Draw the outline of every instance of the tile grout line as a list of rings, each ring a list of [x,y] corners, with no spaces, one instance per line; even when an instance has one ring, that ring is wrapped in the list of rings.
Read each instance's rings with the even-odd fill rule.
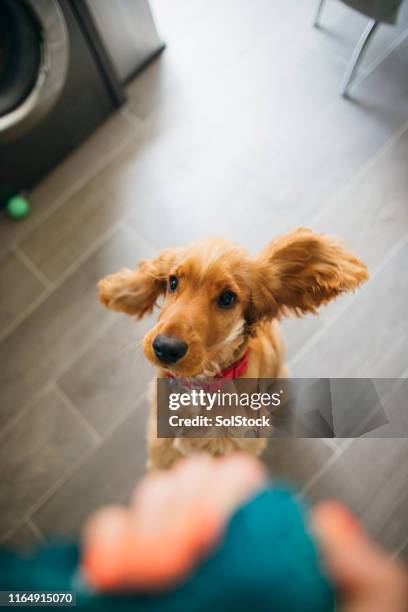
[[[405,345],[405,339],[400,339],[395,343],[391,344],[388,348],[388,349],[383,352],[383,357],[385,363],[392,355],[396,348],[397,350],[401,347],[401,343]],[[398,378],[400,379],[407,378],[408,369],[407,368]]]
[[[34,405],[50,390],[51,386],[50,380],[48,381],[36,391],[33,394],[29,399],[17,412],[17,413],[7,419],[5,423],[1,426],[0,431],[0,442],[6,434],[16,425],[25,414],[29,412]]]
[[[99,249],[119,230],[120,223],[117,222],[112,225],[102,234],[69,266],[68,266],[60,276],[57,283],[54,284],[54,289],[58,288],[75,272]]]
[[[144,123],[142,119],[136,114],[132,108],[127,105],[125,107],[120,108],[120,113],[131,123],[135,125],[140,127],[144,127]]]
[[[132,109],[129,104],[129,100],[117,111],[131,123],[135,125],[139,129],[143,131],[145,126],[145,122],[143,118],[134,113]]]
[[[22,242],[40,225],[45,221],[56,211],[88,183],[93,179],[108,165],[112,162],[115,158],[132,140],[132,135],[130,134],[122,140],[118,146],[110,150],[104,157],[85,173],[82,177],[77,180],[71,188],[66,190],[60,197],[55,199],[54,202],[43,211],[27,230],[21,233],[12,244],[12,247],[18,245]],[[127,116],[126,120],[132,125],[137,125],[136,121],[131,121]],[[139,128],[142,125],[140,121]]]
[[[21,520],[4,534],[0,539],[0,544],[13,535],[21,526],[24,522],[29,521],[36,525],[33,519],[34,513],[58,491],[92,456],[105,442],[107,442],[132,414],[127,412],[115,425],[108,433],[105,438],[100,438],[99,442],[95,442],[93,446],[86,451],[77,461],[72,464],[65,474],[64,474],[35,502],[31,506],[24,514]],[[135,404],[136,410],[145,398],[143,393]]]
[[[18,239],[17,243],[26,237],[43,221],[48,217],[48,211],[52,212],[61,206],[90,180],[100,172],[130,140],[130,136],[129,139],[125,139],[118,148],[113,151],[111,155],[104,158],[103,163],[96,165],[88,175],[89,179],[85,178],[77,183],[62,199],[57,201],[59,205],[49,207],[37,221],[36,224]],[[406,122],[371,158],[346,184],[328,203],[336,200],[340,195],[347,188],[374,162],[378,155],[382,155],[388,146],[389,146],[407,129],[408,123]],[[48,292],[45,292],[31,304],[29,308],[13,321],[3,332],[0,336],[0,343],[33,311],[49,296],[52,290],[48,288]],[[75,272],[93,251],[92,247],[86,251],[65,272],[62,276],[63,280],[54,284],[53,288],[56,289],[69,277],[70,273]],[[140,127],[142,124],[135,114],[131,120],[128,115],[133,113],[122,108],[121,114],[126,117],[129,122],[133,122]],[[129,215],[126,215],[110,228],[111,229],[122,224],[127,221]],[[103,238],[108,234],[110,230],[106,230],[95,242],[92,246],[96,243],[103,243]],[[314,224],[323,214],[327,207],[326,205],[323,210],[313,219]],[[325,112],[339,100],[335,99],[326,108]],[[371,73],[367,72],[361,82]],[[322,117],[320,116],[317,121]]]
[[[52,290],[60,287],[69,277],[73,273],[102,245],[112,235],[120,228],[124,230],[129,236],[140,241],[144,246],[148,246],[132,227],[127,224],[127,216],[125,216],[112,226],[95,241],[88,250],[83,253],[61,276],[58,282],[53,285],[33,302],[12,325],[10,325],[0,337],[0,343],[10,333],[39,305],[51,294]],[[407,236],[403,237],[387,254],[374,270],[371,276],[372,279],[377,275],[388,261],[400,247],[400,243],[405,243]],[[408,126],[408,121],[404,127],[397,131],[373,158],[375,158],[383,153],[397,138],[398,132],[403,133]],[[336,316],[329,320],[323,327],[321,333],[330,326],[332,322],[338,318],[347,308],[351,306],[352,302],[338,312]],[[288,362],[290,363],[296,362],[299,352]],[[315,339],[314,335],[309,342]],[[356,178],[355,174],[351,182]],[[21,253],[20,248],[17,252]],[[333,198],[336,199],[337,195]]]
[[[114,434],[130,417],[132,413],[128,413],[123,416],[107,434],[104,438],[100,435],[100,440],[93,445],[83,457],[78,460],[71,470],[61,477],[61,479],[51,487],[52,491],[48,491],[35,502],[27,512],[24,518],[31,518],[33,515],[45,501],[47,501],[52,494],[67,482],[67,481],[99,448],[111,438]],[[142,394],[139,400],[135,404],[135,410],[141,404],[144,398]]]
[[[329,448],[334,451],[337,451],[340,447],[335,443],[333,438],[320,438],[321,441]]]
[[[101,442],[103,438],[102,437],[85,417],[74,403],[63,390],[56,381],[51,381],[51,387],[56,393],[61,400],[64,405],[71,413],[82,425],[87,432],[91,435],[95,442]]]
[[[332,317],[324,323],[321,329],[316,332],[288,362],[288,367],[290,368],[299,361],[299,360],[320,337],[355,303],[355,298],[337,310],[337,312]],[[408,231],[388,252],[374,269],[370,275],[369,281],[373,281],[385,268],[388,264],[408,242]]]
[[[82,344],[80,349],[69,359],[67,359],[62,368],[56,373],[55,378],[56,384],[58,384],[59,379],[66,373],[69,368],[85,354],[90,347],[102,337],[105,332],[109,331],[110,328],[113,327],[117,320],[113,317],[106,320],[106,324],[101,325],[97,333],[87,342]]]
[[[119,424],[114,424],[112,428],[107,429],[105,440],[108,440],[113,435],[120,425],[124,423],[128,416],[129,418],[134,410],[138,410],[142,406],[144,402],[148,402],[150,409],[151,401],[150,384],[147,384],[147,386],[143,392],[140,392],[138,399],[134,403],[133,407],[127,415],[122,418]],[[143,427],[147,428],[148,423],[147,418]],[[147,441],[144,447],[147,452]]]
[[[131,106],[127,105],[121,109],[121,113],[129,122],[133,124],[140,129],[144,137],[152,137],[152,130],[155,131],[155,120],[157,119],[156,115],[157,109],[150,117],[148,116],[144,118],[140,117],[135,110]]]
[[[19,411],[17,417],[10,419],[2,429],[0,435],[0,439],[5,432],[16,423],[21,417],[41,396],[50,386],[53,382],[47,381],[43,387],[35,394],[34,398],[30,398],[29,402]],[[140,239],[134,229],[126,225],[123,225],[123,219],[122,219],[99,238],[102,243],[106,235],[112,230],[112,232],[120,227],[125,230],[128,234],[134,238]],[[390,257],[384,258],[374,271],[372,278],[377,274],[380,268],[382,269],[385,265],[384,259],[391,259],[395,252],[398,252],[400,246],[398,242],[392,250],[392,252],[389,252]],[[99,336],[99,334],[94,338],[73,357],[70,363],[80,358],[82,354],[84,354],[89,347]],[[63,275],[63,281],[57,284],[55,288],[56,288],[70,276],[71,271],[69,268],[66,274]],[[337,316],[330,320],[324,325],[322,331],[326,330],[337,317]],[[101,330],[101,334],[105,332],[115,322],[111,321]],[[345,308],[338,312],[339,317],[351,304],[348,304]],[[81,266],[81,261],[78,265],[78,260],[72,268],[76,269]],[[293,363],[298,358],[298,354],[296,354],[289,363]],[[88,251],[81,259],[88,259]],[[403,237],[400,242],[404,243],[407,237]],[[65,368],[58,374],[60,375],[64,373],[67,368]],[[310,341],[315,340],[315,336],[313,336]],[[329,447],[333,448],[332,444],[328,443]],[[50,294],[48,294],[44,299]]]
[[[68,268],[64,272],[56,283],[49,285],[48,289],[35,300],[31,304],[28,308],[7,327],[0,336],[0,343],[17,327],[44,301],[48,298],[52,291],[60,287],[70,275],[78,269],[82,264],[98,247],[104,243],[117,228],[122,227],[129,235],[145,244],[142,238],[137,234],[135,230],[127,225],[127,221],[130,215],[126,215],[105,232]],[[336,202],[337,198],[345,191],[367,171],[371,166],[405,131],[408,127],[408,121],[402,127],[393,134],[390,138],[346,184],[329,202]],[[315,217],[312,223],[316,223],[323,214],[327,207],[325,206],[323,210]],[[19,255],[23,252],[17,246],[16,251]],[[321,331],[329,325],[330,319],[323,327]],[[290,362],[291,364],[297,357],[297,353]],[[51,282],[47,279],[48,284]],[[342,313],[343,309],[338,313]],[[314,335],[311,340],[316,337]]]
[[[7,336],[13,332],[28,316],[52,294],[52,289],[45,289],[38,297],[33,300],[27,308],[23,311],[4,329],[0,335],[0,343],[7,338]]]
[[[131,121],[136,124],[136,123],[140,123],[140,121],[136,115],[130,111],[126,112],[122,112],[122,115],[126,117],[129,121]],[[375,62],[377,63],[373,66],[373,69],[377,66],[379,62]],[[397,46],[399,45],[394,45],[391,50],[390,52]],[[390,53],[386,53],[385,55],[384,53],[383,60],[388,54]],[[364,77],[368,75],[369,71],[368,70],[366,74]],[[78,187],[74,190],[74,191],[78,191]],[[126,226],[127,230],[131,229]],[[132,115],[132,118],[129,117],[129,115]],[[405,36],[401,39],[405,38]],[[120,147],[117,148],[120,149]],[[355,178],[355,177],[356,176],[352,177]],[[377,156],[372,156],[375,157]]]
[[[327,206],[334,202],[351,186],[374,164],[404,133],[408,128],[408,121],[405,121],[390,137],[380,148],[377,152],[372,155],[363,165],[346,183],[327,203],[317,216],[317,220],[322,215],[323,211],[327,210]],[[408,35],[408,30],[405,30],[392,44],[388,46],[384,53],[380,54],[379,58],[369,64],[359,78],[354,82],[353,86],[356,90],[376,69],[405,39]]]
[[[107,154],[100,163],[95,165],[83,178],[77,181],[73,187],[64,194],[62,198],[58,199],[42,213],[33,225],[14,242],[13,246],[17,246],[21,242],[56,210],[61,206],[91,180],[106,166],[111,162],[127,143],[131,141],[131,135],[122,141],[120,145]],[[368,68],[354,86],[358,87],[375,69],[406,37],[408,32],[405,32],[397,38],[397,40],[387,48],[386,52],[381,55],[381,59],[371,63]],[[144,123],[131,108],[127,107],[120,109],[119,113],[131,124],[138,128],[143,130]],[[317,123],[323,114],[334,104],[338,102],[338,98],[334,98],[328,105],[323,113],[316,117]]]
[[[400,378],[404,378],[402,379],[408,378],[408,367],[402,374]]]
[[[0,441],[6,431],[7,432],[36,402],[40,399],[43,394],[52,389],[54,385],[58,384],[58,380],[74,362],[82,356],[92,345],[96,341],[108,330],[114,325],[115,320],[113,318],[106,323],[106,325],[102,325],[97,333],[75,353],[61,371],[56,374],[53,379],[47,380],[40,388],[17,412],[17,414],[9,418],[6,422],[0,429]]]
[[[374,60],[366,66],[364,70],[361,70],[361,76],[354,83],[354,87],[358,88],[365,79],[371,75],[374,71],[404,40],[408,35],[408,31],[403,31],[383,52],[378,56],[377,60]],[[334,105],[339,102],[339,94],[333,94],[333,99],[330,100],[324,110],[317,115],[312,121],[307,130],[311,129],[314,125],[319,123],[320,121],[331,108]],[[145,123],[129,105],[127,105],[119,111],[132,122],[137,125],[141,123],[144,125]]]
[[[129,219],[131,215],[123,217],[119,223],[119,225],[121,228],[131,239],[139,242],[143,247],[146,251],[152,253],[151,245],[148,244],[142,236],[138,234],[136,230],[129,224]]]
[[[336,208],[339,203],[339,199],[361,179],[367,171],[369,171],[374,165],[402,136],[408,129],[408,121],[406,121],[380,148],[377,152],[372,155],[363,165],[337,192],[327,203],[313,219],[309,227],[312,227],[322,219],[327,212],[329,206]],[[356,291],[351,300],[342,308],[340,308],[334,316],[323,322],[322,328],[311,337],[307,343],[307,347],[313,341],[317,334],[322,334],[345,310],[353,304],[357,296]],[[395,247],[393,247],[376,266],[370,276],[370,280],[372,280],[383,261]],[[297,361],[299,353],[306,347],[301,347],[288,363],[289,366]],[[405,241],[408,235],[403,236],[401,240]]]
[[[402,125],[392,134],[384,144],[380,145],[379,149],[371,155],[371,157],[367,160],[361,166],[332,197],[328,198],[327,202],[319,212],[313,219],[311,223],[316,223],[327,211],[329,206],[334,202],[361,177],[381,155],[385,153],[387,149],[397,141],[408,128],[408,121],[404,121]],[[320,114],[315,117],[302,133],[306,135],[309,132],[318,128],[320,122],[324,120],[326,116],[336,104],[343,103],[350,104],[350,101],[345,101],[337,96],[329,102]],[[355,86],[356,88],[362,84],[370,75],[373,71],[369,71],[364,74]],[[260,173],[266,172],[271,164],[267,163],[260,169]]]
[[[329,209],[338,205],[338,200],[346,194],[348,190],[355,186],[356,183],[363,177],[366,172],[370,170],[379,159],[389,151],[392,147],[404,134],[408,129],[408,121],[407,119],[389,138],[357,171],[348,181],[331,197],[315,217],[314,216],[311,222],[311,226],[319,222],[322,217],[326,214]]]
[[[43,533],[42,532],[34,522],[29,518],[28,517],[25,521],[28,527],[40,542],[41,543],[45,543],[46,539]]]
[[[0,544],[12,536],[12,534],[16,532],[21,525],[28,520],[32,520],[32,516],[38,507],[51,496],[57,490],[79,469],[92,454],[95,449],[101,445],[97,443],[90,448],[76,461],[72,464],[64,474],[57,479],[37,501],[33,503],[30,507],[24,514],[20,521],[6,532],[0,540]]]
[[[54,286],[52,282],[46,276],[34,263],[27,255],[20,246],[14,244],[11,248],[11,252],[15,254],[15,255],[25,267],[29,269],[33,275],[38,279],[45,289],[52,290]]]
[[[126,215],[117,221],[95,240],[86,251],[83,252],[60,276],[57,281],[53,283],[39,296],[7,327],[3,331],[0,335],[0,343],[10,334],[39,306],[56,290],[60,288],[67,279],[81,267],[83,263],[97,251],[117,231],[120,229],[124,230],[132,239],[138,239],[148,250],[148,245],[138,233],[126,224],[131,215]]]
[[[127,216],[125,216],[99,237],[87,251],[83,253],[81,257],[76,260],[71,267],[66,270],[59,280],[52,288],[56,289],[61,286],[70,275],[77,270],[88,257],[98,248],[99,244],[103,244],[105,240],[109,239],[110,235],[120,227],[131,237],[139,240],[145,245],[147,245],[134,229],[126,224]],[[11,326],[4,331],[0,338],[0,342],[4,339],[51,294],[52,290],[49,289],[31,303],[29,308],[20,315]],[[385,152],[408,127],[408,121],[403,127],[399,129],[375,155],[370,158],[370,163]],[[335,320],[354,302],[350,302],[345,308],[338,312],[338,315],[324,324],[321,332],[325,331],[331,324]],[[341,191],[348,188],[353,181],[357,179],[360,175],[367,170],[367,163],[347,184]],[[373,270],[372,279],[377,273],[382,262]],[[289,364],[295,362],[298,358],[299,352],[290,360]],[[308,342],[314,341],[316,334]],[[338,194],[332,199],[336,200]],[[315,219],[321,216],[319,214]]]
[[[99,249],[118,230],[121,222],[118,222],[113,225],[94,241],[86,251],[85,250],[71,266],[67,267],[54,284],[52,288],[46,289],[37,299],[32,302],[28,308],[24,311],[7,327],[3,331],[0,335],[0,343],[11,333],[40,305],[57,289],[61,287],[64,282],[75,272],[81,267],[83,263]]]
[[[40,388],[18,411],[17,414],[7,420],[5,424],[0,429],[0,440],[13,424],[17,422],[45,392],[50,389],[54,381],[48,379]],[[57,381],[75,361],[85,354],[89,347],[108,330],[114,325],[115,321],[112,317],[105,325],[102,325],[97,334],[90,339],[87,343],[81,345],[81,347],[55,376],[55,382],[57,385]],[[9,332],[10,333],[44,301],[52,294],[51,290],[46,291],[38,297],[22,315],[11,329],[0,337],[0,342],[6,338]],[[65,277],[56,284],[53,288],[57,289],[65,282]],[[121,227],[121,221],[115,225],[115,231]],[[111,231],[114,228],[110,228],[105,234]],[[129,236],[133,236],[132,232],[128,232]]]
[[[353,442],[353,438],[349,438],[345,443],[340,446],[334,451],[332,455],[317,471],[304,485],[301,490],[300,495],[306,495],[309,490],[313,487],[328,470],[342,456],[346,449],[350,447]]]
[[[404,548],[408,546],[408,536],[407,538],[403,540],[401,544],[395,549],[391,555],[391,560],[395,560],[399,558],[401,553],[404,549]]]
[[[64,393],[59,387],[57,383],[55,383],[51,382],[52,386],[54,384],[60,389],[61,393]],[[134,231],[133,228],[128,228],[128,230],[131,230],[131,234]],[[359,176],[359,171],[352,177],[355,178],[358,174]],[[28,522],[32,522],[31,519],[26,519],[28,524]],[[337,195],[338,197],[338,192],[335,197],[334,195],[334,201],[336,198]],[[359,84],[357,81],[356,86],[360,85]],[[373,157],[377,156],[376,155],[375,153]],[[65,200],[61,203],[63,204]],[[78,409],[75,406],[76,410]],[[135,118],[137,118],[136,116],[135,114]],[[342,189],[339,191],[342,191],[343,187]],[[35,525],[34,523],[31,524]],[[130,118],[129,121],[131,121]],[[125,226],[126,228],[128,227],[126,226]],[[79,189],[81,188],[80,186]],[[58,284],[57,287],[59,286]],[[372,159],[371,157],[370,159]],[[341,446],[340,448],[342,448]],[[338,456],[340,456],[339,454]],[[376,268],[375,269],[376,271]],[[69,278],[69,275],[68,276]],[[296,358],[296,355],[295,356]],[[331,460],[331,457],[330,458]]]

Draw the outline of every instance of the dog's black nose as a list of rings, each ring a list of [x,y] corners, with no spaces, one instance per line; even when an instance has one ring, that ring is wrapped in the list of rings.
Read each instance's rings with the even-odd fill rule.
[[[172,364],[177,362],[187,353],[188,346],[185,342],[177,338],[167,336],[163,334],[158,334],[155,338],[152,344],[156,357],[165,364]]]

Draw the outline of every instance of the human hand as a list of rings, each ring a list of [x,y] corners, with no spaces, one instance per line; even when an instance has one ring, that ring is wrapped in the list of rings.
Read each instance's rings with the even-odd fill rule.
[[[137,487],[130,507],[108,507],[95,513],[88,522],[83,535],[83,557],[82,568],[87,582],[97,590],[123,590],[129,588],[156,589],[165,588],[180,582],[198,564],[204,553],[216,544],[225,524],[238,506],[265,486],[267,476],[260,463],[248,455],[237,454],[215,459],[205,455],[198,455],[179,462],[171,470],[146,476]],[[311,523],[324,557],[329,575],[342,596],[342,612],[403,612],[407,610],[408,595],[406,574],[400,564],[391,560],[367,538],[356,520],[344,506],[337,502],[323,502],[311,512]]]
[[[311,523],[321,549],[329,575],[340,593],[340,612],[408,612],[408,586],[406,570],[399,561],[393,560],[369,539],[356,519],[346,507],[337,501],[327,501],[316,506],[311,513]]]
[[[215,546],[225,524],[236,508],[265,485],[267,477],[263,466],[250,455],[234,454],[217,459],[204,455],[197,455],[180,461],[170,470],[147,475],[136,488],[130,507],[112,506],[97,511],[88,521],[83,533],[82,571],[88,584],[97,590],[121,590],[133,588],[154,589],[166,588],[179,582],[198,564],[204,553]]]

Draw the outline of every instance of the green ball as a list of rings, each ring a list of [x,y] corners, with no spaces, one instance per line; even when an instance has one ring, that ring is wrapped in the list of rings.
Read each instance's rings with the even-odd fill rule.
[[[23,219],[29,214],[30,210],[30,205],[27,200],[23,197],[18,195],[10,198],[7,203],[5,208],[8,215],[13,219],[18,220]]]

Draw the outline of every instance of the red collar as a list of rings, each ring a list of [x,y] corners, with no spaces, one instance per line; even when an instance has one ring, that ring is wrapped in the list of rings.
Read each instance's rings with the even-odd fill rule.
[[[229,366],[223,370],[214,375],[213,378],[222,379],[227,379],[229,380],[241,377],[246,373],[248,365],[248,357],[249,353],[248,348],[243,355],[239,359]],[[168,378],[177,378],[172,374],[166,371],[165,376]]]
[[[230,379],[228,380],[238,378],[242,376],[246,373],[248,365],[248,356],[249,352],[247,349],[244,354],[236,361],[228,367],[223,370],[215,375],[215,378]]]

